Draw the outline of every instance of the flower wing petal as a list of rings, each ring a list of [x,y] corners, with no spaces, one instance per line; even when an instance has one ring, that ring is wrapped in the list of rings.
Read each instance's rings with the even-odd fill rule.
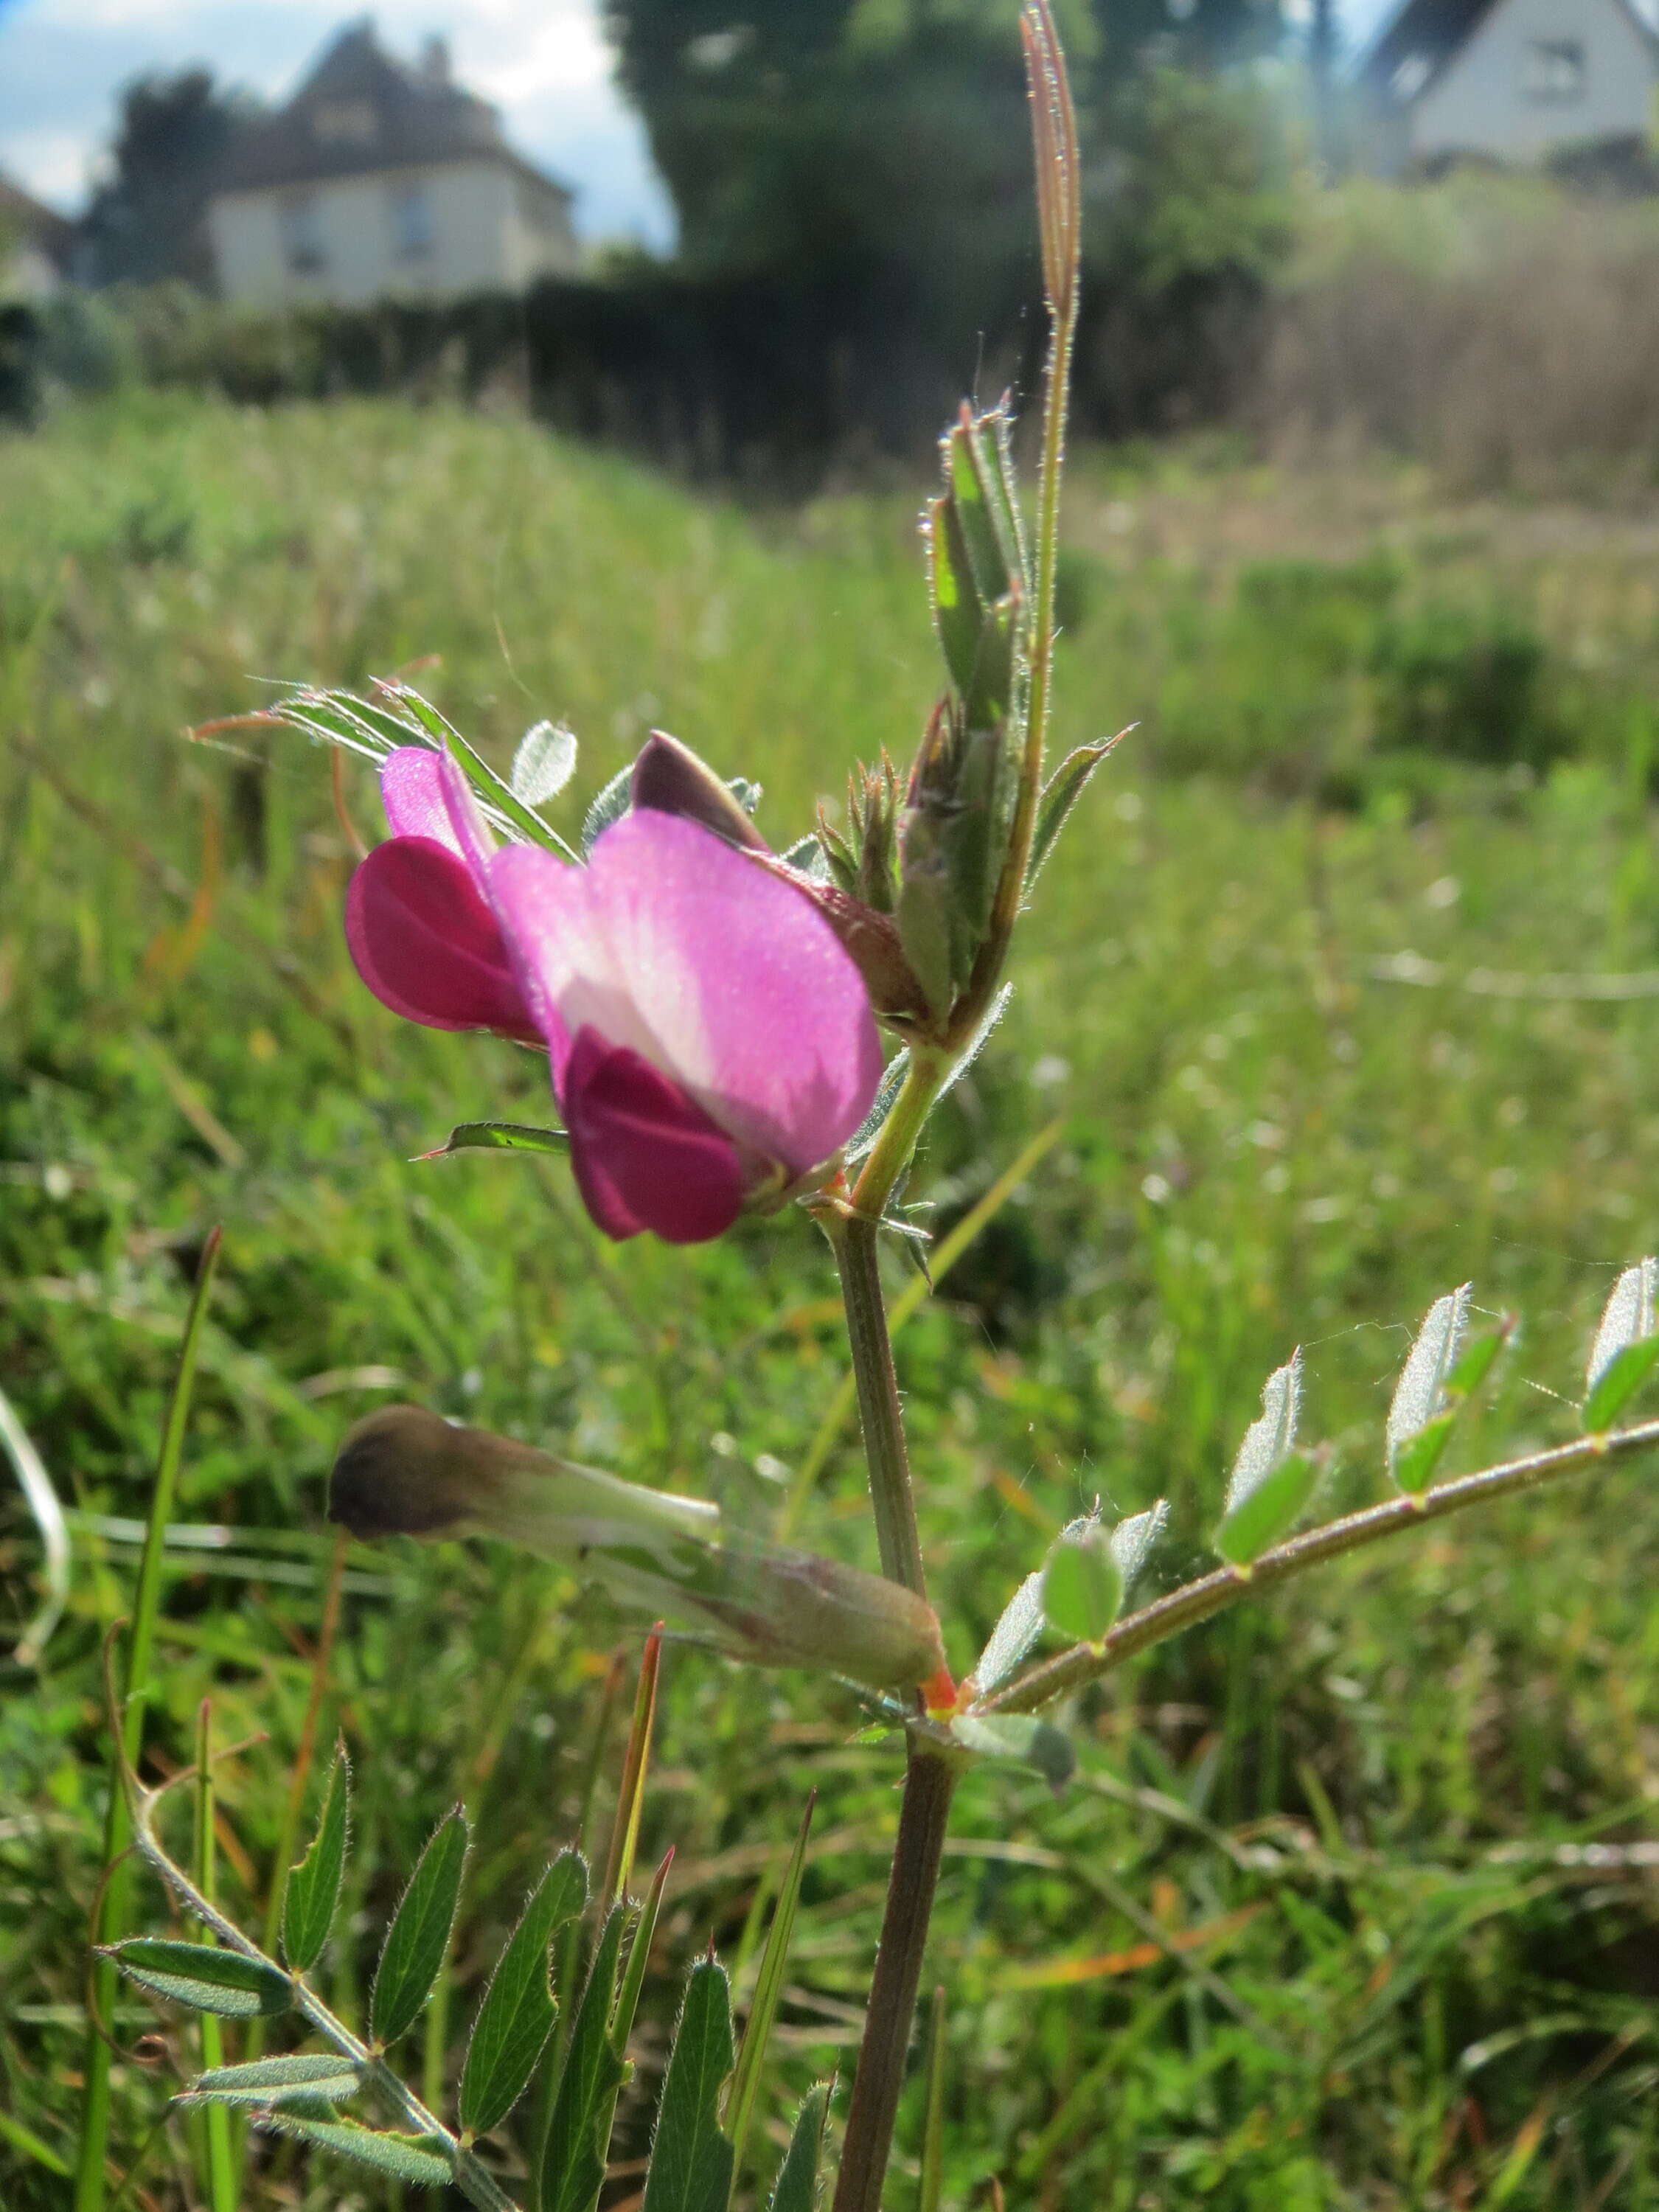
[[[414,745],[394,748],[383,763],[380,774],[380,791],[388,824],[394,836],[421,837],[438,842],[463,858],[462,848],[452,822],[441,775],[444,757],[428,746]]]
[[[450,1030],[489,1029],[535,1041],[538,1035],[518,986],[495,918],[481,896],[463,860],[446,845],[425,836],[396,836],[374,848],[354,872],[346,895],[346,933],[352,957],[364,982],[393,1012],[425,1025]]]

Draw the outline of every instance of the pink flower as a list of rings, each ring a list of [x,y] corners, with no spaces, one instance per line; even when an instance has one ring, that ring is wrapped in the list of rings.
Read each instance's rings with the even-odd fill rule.
[[[694,820],[648,809],[627,813],[596,840],[587,867],[568,866],[538,846],[493,849],[461,771],[447,757],[411,748],[391,755],[382,781],[394,835],[355,875],[348,903],[348,937],[363,980],[395,1011],[438,1027],[488,1027],[546,1042],[579,1187],[595,1222],[616,1239],[648,1230],[673,1243],[720,1235],[747,1205],[780,1196],[842,1148],[867,1113],[881,1077],[881,1051],[864,981],[833,932],[803,894]]]
[[[541,1036],[525,1004],[487,892],[486,868],[494,846],[460,770],[449,757],[422,746],[392,750],[381,770],[381,793],[392,836],[368,855],[351,877],[346,903],[346,933],[352,957],[365,984],[392,1011],[414,1022],[444,1030],[487,1030],[538,1044]]]

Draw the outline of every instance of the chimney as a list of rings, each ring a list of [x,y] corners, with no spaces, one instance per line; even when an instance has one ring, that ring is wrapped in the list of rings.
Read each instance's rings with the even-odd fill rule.
[[[441,33],[431,33],[425,39],[421,51],[420,70],[424,82],[435,88],[447,87],[451,81],[451,54],[447,38]]]

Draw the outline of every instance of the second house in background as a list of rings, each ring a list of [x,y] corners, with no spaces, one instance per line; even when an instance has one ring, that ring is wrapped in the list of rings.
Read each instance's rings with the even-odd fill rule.
[[[496,108],[453,82],[443,40],[429,40],[419,65],[407,66],[387,54],[367,21],[349,27],[328,48],[286,107],[246,128],[234,143],[210,204],[209,222],[219,289],[227,299],[265,306],[315,301],[349,305],[390,296],[443,298],[477,291],[521,291],[540,277],[573,271],[579,254],[568,214],[572,195],[507,145]]]

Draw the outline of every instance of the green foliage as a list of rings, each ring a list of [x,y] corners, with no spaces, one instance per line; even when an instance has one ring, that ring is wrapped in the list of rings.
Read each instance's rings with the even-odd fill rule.
[[[461,2128],[470,2134],[487,2133],[500,2124],[526,2088],[554,2028],[556,2013],[550,1983],[550,1945],[557,1930],[580,1913],[586,1902],[586,1869],[578,1853],[567,1850],[541,1878],[488,1986],[470,2039],[459,2090],[459,2112]]]
[[[568,1149],[568,1137],[563,1130],[518,1123],[484,1121],[460,1124],[453,1129],[442,1146],[422,1158],[439,1158],[465,1151],[502,1151],[545,1154],[562,1154]]]
[[[817,2212],[818,2172],[830,2091],[829,2084],[819,2084],[809,2091],[799,2109],[782,2166],[768,2205],[768,2212]]]
[[[132,1937],[108,1948],[105,1953],[129,1978],[151,1994],[201,2012],[240,2018],[278,2014],[289,2009],[293,1991],[288,1978],[270,1963],[209,1945],[154,1937]]]
[[[289,1871],[283,1896],[281,1933],[283,1960],[292,1970],[303,1974],[313,1967],[325,1945],[335,1917],[344,1872],[349,1832],[350,1781],[349,1762],[343,1742],[337,1747],[314,1838],[303,1859]]]
[[[1111,1548],[1109,1533],[1097,1521],[1090,1520],[1062,1534],[1051,1551],[1043,1573],[1042,1608],[1048,1625],[1073,1642],[1097,1643],[1103,1640],[1121,1609],[1123,1590],[1122,1577]]]
[[[395,2182],[428,2188],[447,2186],[453,2179],[453,2169],[441,2137],[397,2134],[371,2130],[349,2121],[326,2120],[277,2109],[266,2123],[273,2130],[347,2159]]]
[[[411,2027],[431,1993],[441,1969],[457,1909],[469,1844],[468,1824],[459,1806],[442,1819],[427,1844],[399,1903],[385,1940],[372,1990],[369,2016],[371,2032],[377,2045],[383,2046],[397,2040]]]
[[[733,2178],[733,2148],[719,2126],[719,2094],[733,2065],[733,2045],[727,1979],[724,1969],[711,1957],[696,1962],[689,1978],[663,2086],[643,2197],[642,2212],[726,2212]]]
[[[356,2094],[362,2085],[361,2068],[339,2054],[324,2053],[289,2055],[204,2069],[196,2079],[189,2094],[179,2101],[212,2100],[264,2109],[294,2100],[324,2099],[332,2105]]]
[[[711,759],[766,764],[762,829],[781,848],[855,757],[913,740],[938,681],[920,600],[912,493],[751,516],[507,422],[369,405],[272,417],[173,396],[70,412],[0,448],[0,1358],[20,1413],[70,1512],[71,1607],[37,1673],[0,1680],[0,2199],[55,2212],[62,2184],[7,2125],[73,2157],[85,1911],[100,1875],[97,1643],[125,1609],[190,1280],[205,1228],[227,1221],[225,1258],[170,1521],[224,1532],[210,1547],[169,1541],[148,1742],[177,1771],[210,1689],[222,1744],[269,1737],[218,1765],[220,1806],[252,1876],[222,1856],[225,1910],[256,1928],[310,1692],[331,1538],[322,1479],[341,1433],[390,1395],[718,1498],[737,1516],[771,1510],[839,1382],[823,1253],[804,1223],[686,1254],[603,1248],[562,1210],[558,1159],[408,1161],[459,1119],[549,1115],[545,1079],[526,1054],[399,1026],[365,1001],[339,943],[348,855],[328,793],[328,758],[270,730],[190,748],[178,732],[268,694],[246,672],[361,688],[430,649],[444,657],[416,679],[502,767],[529,719],[565,714],[584,737],[566,826],[656,720],[667,720]],[[1659,1006],[1462,987],[1469,973],[1641,973],[1659,960],[1644,696],[1659,689],[1640,520],[1594,508],[1451,506],[1415,478],[1235,470],[1224,452],[1079,454],[1074,537],[1101,589],[1060,650],[1057,751],[1139,726],[1055,844],[1022,939],[1018,991],[998,1033],[947,1103],[908,1195],[950,1218],[985,1192],[1042,1118],[1064,1133],[1006,1210],[1012,1234],[927,1300],[899,1341],[934,1585],[959,1676],[1049,1533],[1099,1493],[1121,1515],[1170,1497],[1169,1532],[1146,1561],[1137,1603],[1200,1559],[1264,1375],[1299,1334],[1310,1432],[1334,1440],[1329,1510],[1374,1499],[1390,1372],[1433,1297],[1473,1273],[1484,1304],[1523,1309],[1539,1325],[1461,1417],[1457,1465],[1577,1431],[1601,1261],[1648,1249]],[[1650,1912],[1636,1772],[1659,1516],[1651,1470],[1609,1468],[1591,1490],[1447,1525],[1385,1562],[1332,1571],[1147,1656],[1070,1723],[1078,1771],[1055,1800],[1039,1775],[966,1758],[935,1931],[936,1969],[972,2022],[947,2089],[948,2205],[997,2172],[1010,2203],[1193,2199],[1208,2211],[1481,2203],[1544,2098],[1552,2116],[1506,2212],[1557,2212],[1583,2175],[1632,2212],[1659,2203],[1644,2123]],[[355,1845],[322,1978],[360,2013],[377,1942],[422,1841],[463,1786],[497,1848],[479,1849],[457,1923],[446,2077],[459,2079],[468,2024],[522,1905],[530,1855],[575,1834],[607,1656],[619,1633],[573,1579],[489,1546],[349,1553],[317,1741],[356,1753]],[[893,1747],[852,1741],[860,1709],[833,1688],[740,1676],[682,1650],[665,1665],[661,1787],[640,1848],[681,1844],[656,1962],[644,1975],[635,2051],[665,2053],[686,1951],[716,1931],[723,1950],[817,1784],[819,1829],[847,1859],[808,1859],[772,2110],[787,2120],[811,2083],[850,2061],[891,1829]],[[1468,768],[1410,791],[1379,777],[1337,811],[1297,779],[1321,720],[1345,729],[1351,680],[1293,621],[1289,581],[1250,611],[1237,592],[1241,562],[1295,556],[1312,582],[1384,535],[1405,596],[1522,605],[1547,641],[1576,757],[1525,788]],[[862,1471],[849,1429],[808,1501],[801,1535],[866,1566]],[[115,2069],[112,2161],[123,2173],[166,2109],[170,2079]],[[308,2153],[278,2152],[301,2212],[385,2185]],[[173,2129],[158,2136],[135,2184],[167,2212],[201,2199]],[[168,498],[192,520],[185,550],[130,566],[127,516]],[[1240,748],[1178,773],[1171,727],[1204,695],[1207,728],[1236,720]],[[0,1571],[26,1617],[38,1547],[15,1504],[0,1501]],[[611,2155],[643,2159],[655,2077],[623,2094]],[[246,768],[267,807],[261,874],[228,799]],[[1442,965],[1432,986],[1376,981],[1373,967],[1406,946]],[[348,760],[345,798],[360,830],[378,821],[371,763]],[[130,1984],[109,2017],[129,2049],[156,2017]],[[24,759],[31,737],[47,769],[100,807],[100,830]],[[217,823],[210,915],[185,942]],[[1122,1909],[1155,1899],[1165,1952]]]
[[[624,2058],[612,2045],[611,2026],[626,1911],[621,1905],[611,1905],[591,1962],[552,2111],[539,2185],[541,2212],[593,2212],[604,2181],[611,2124],[617,2094],[627,2074]]]

